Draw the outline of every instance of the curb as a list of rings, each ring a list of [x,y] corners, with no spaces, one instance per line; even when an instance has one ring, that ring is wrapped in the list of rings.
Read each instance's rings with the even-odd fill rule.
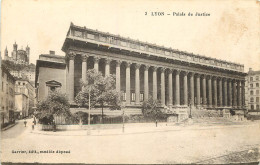
[[[117,133],[100,134],[96,134],[88,135],[89,136],[108,136],[123,135],[140,134],[152,133],[161,132],[171,132],[175,131],[192,130],[199,130],[216,129],[222,129],[223,127],[224,126],[224,128],[239,128],[245,126],[249,127],[252,126],[257,125],[255,122],[254,124],[242,125],[230,125],[226,126],[226,125],[210,126],[197,128],[196,127],[194,128],[180,127],[173,129],[155,130],[139,132]],[[51,132],[47,132],[49,133],[42,131],[32,131],[29,133],[45,135],[56,136],[86,136],[81,134],[70,135],[69,133],[67,134],[58,134]],[[186,129],[181,129],[184,128]]]
[[[9,130],[7,129],[11,128],[17,124],[18,124],[16,121],[15,123],[6,127],[0,130],[2,131]]]

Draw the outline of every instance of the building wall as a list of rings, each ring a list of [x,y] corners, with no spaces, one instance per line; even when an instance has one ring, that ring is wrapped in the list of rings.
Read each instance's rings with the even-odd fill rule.
[[[38,93],[38,101],[42,100],[46,98],[48,94],[48,89],[45,82],[53,80],[60,82],[62,85],[60,89],[60,90],[62,93],[66,93],[66,73],[65,69],[50,68],[44,67],[40,67],[39,70],[39,82]]]
[[[10,113],[12,113],[14,111],[15,107],[15,81],[13,77],[9,72],[9,71],[2,66],[1,67],[1,104],[1,113],[3,113],[5,117],[1,116],[1,124],[4,123],[6,123],[14,119],[11,119]]]
[[[246,101],[247,109],[250,110],[260,110],[260,71],[254,71],[250,70],[248,73],[248,76],[246,78]]]

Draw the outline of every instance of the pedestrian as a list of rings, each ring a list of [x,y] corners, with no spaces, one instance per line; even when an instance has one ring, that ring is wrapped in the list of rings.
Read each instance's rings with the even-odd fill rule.
[[[26,128],[27,121],[25,119],[24,124]]]
[[[34,127],[35,123],[33,121],[32,123],[32,130],[34,130]]]
[[[157,126],[157,118],[155,122],[156,124],[156,128]]]

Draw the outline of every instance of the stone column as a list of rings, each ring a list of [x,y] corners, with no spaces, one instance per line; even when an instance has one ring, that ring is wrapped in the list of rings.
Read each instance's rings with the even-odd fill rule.
[[[98,73],[99,69],[99,63],[100,57],[96,57],[95,55],[94,60],[94,68]]]
[[[222,79],[220,76],[219,81],[219,105],[220,107],[223,106],[222,99],[223,101],[222,90]]]
[[[176,70],[175,79],[175,105],[180,105],[180,81],[179,77],[180,73],[180,70]]]
[[[242,103],[241,96],[241,82],[239,79],[237,82],[237,97],[238,99],[237,104],[238,108],[241,108],[241,101]]]
[[[171,106],[173,101],[172,100],[172,70],[169,70],[168,73],[168,88],[169,92],[168,97],[168,105]]]
[[[147,101],[149,96],[149,91],[148,76],[148,70],[150,66],[146,65],[144,69],[145,69],[144,72],[144,101]]]
[[[198,73],[196,79],[196,83],[197,91],[196,89],[197,96],[196,94],[197,99],[196,97],[197,106],[200,106],[200,76]]]
[[[218,106],[217,97],[217,78],[215,77],[213,78],[213,82],[214,96],[214,107],[217,107]]]
[[[121,61],[118,60],[116,64],[116,90],[117,92],[121,92],[121,88],[120,85],[121,87],[120,81],[121,83],[120,71]]]
[[[229,106],[233,107],[232,106],[232,80],[229,79],[228,82],[229,89],[228,93],[229,101]]]
[[[207,104],[207,100],[206,93],[207,92],[206,87],[206,75],[203,75],[202,80],[203,92],[203,96],[202,100],[203,102],[203,106],[205,106],[206,108]]]
[[[212,84],[211,79],[212,81],[212,76],[207,76],[209,77],[208,82],[208,106],[211,107],[212,107]]]
[[[135,98],[136,98],[135,102],[138,106],[140,103],[140,74],[139,70],[141,65],[140,64],[136,64],[135,67]]]
[[[241,83],[241,93],[242,97],[241,95],[242,104],[242,108],[246,107],[245,106],[245,83],[244,79]]]
[[[87,61],[88,55],[83,54],[81,57],[82,59],[82,81],[85,82],[86,82],[86,78],[87,66]]]
[[[156,100],[157,100],[157,67],[153,67],[153,99]]]
[[[237,107],[237,95],[236,82],[234,79],[232,83],[233,83],[233,100],[232,98],[233,102],[233,107]]]
[[[194,74],[192,71],[190,74],[190,93],[191,95],[190,98],[191,96],[190,101],[191,106],[194,106]]]
[[[106,59],[105,72],[105,76],[109,76],[110,74],[110,67],[111,59],[107,58],[109,59]]]
[[[72,102],[74,101],[74,59],[76,55],[75,53],[70,53],[68,54],[69,60],[69,101]]]
[[[184,105],[188,106],[188,87],[187,76],[187,72],[184,72],[184,76],[183,81],[184,79],[183,83],[185,84],[183,84],[184,96]]]
[[[130,79],[130,69],[131,63],[130,62],[126,62],[126,105],[130,105],[131,101],[131,97],[130,82],[131,82]]]
[[[227,79],[225,78],[223,79],[224,83],[224,106],[227,106],[228,105],[227,101],[228,103],[227,99],[228,101],[227,96]]]
[[[165,68],[161,68],[161,106],[164,107],[165,105]]]

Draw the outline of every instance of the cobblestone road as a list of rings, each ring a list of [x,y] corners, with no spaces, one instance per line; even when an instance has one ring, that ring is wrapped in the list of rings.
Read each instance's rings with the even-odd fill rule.
[[[167,127],[170,129],[154,128],[159,131],[146,131],[146,133],[141,133],[120,135],[87,136],[87,132],[83,131],[81,136],[69,136],[63,135],[57,136],[41,134],[31,133],[31,127],[24,127],[23,123],[19,123],[11,129],[2,132],[1,148],[2,147],[1,161],[6,162],[29,162],[52,163],[59,163],[63,162],[72,163],[135,163],[145,163],[205,163],[205,164],[218,162],[227,163],[231,162],[239,157],[244,157],[251,153],[252,159],[244,159],[243,161],[259,160],[259,152],[258,148],[260,143],[260,127],[259,123],[254,123],[243,125],[237,127],[233,126],[205,127],[201,129],[189,129],[179,126],[179,130],[174,129],[170,126]],[[234,153],[240,153],[235,157]],[[137,125],[139,130],[141,125]]]

